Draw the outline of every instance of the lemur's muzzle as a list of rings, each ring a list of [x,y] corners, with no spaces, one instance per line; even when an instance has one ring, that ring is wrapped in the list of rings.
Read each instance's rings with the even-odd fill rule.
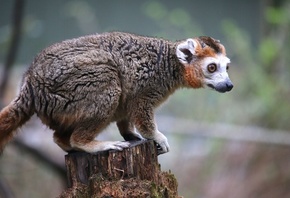
[[[222,83],[218,83],[216,87],[215,86],[215,90],[217,90],[217,91],[222,93],[227,92],[232,90],[233,86],[232,82],[230,81],[229,81]]]
[[[229,81],[217,83],[216,85],[210,84],[208,84],[208,86],[214,89],[219,92],[223,93],[231,91],[234,86],[230,80],[227,80]]]

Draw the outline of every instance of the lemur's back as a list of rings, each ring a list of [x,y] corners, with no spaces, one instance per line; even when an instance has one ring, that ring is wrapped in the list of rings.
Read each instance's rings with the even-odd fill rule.
[[[120,110],[126,111],[127,105],[131,105],[131,100],[136,100],[136,98],[145,95],[149,97],[156,97],[157,100],[165,95],[169,89],[176,89],[177,85],[182,80],[177,78],[180,75],[174,75],[178,82],[166,80],[174,76],[169,71],[177,73],[179,69],[172,65],[167,64],[165,60],[173,59],[170,56],[168,41],[152,38],[123,33],[115,32],[98,35],[93,35],[65,41],[51,46],[44,50],[37,56],[27,74],[28,78],[34,89],[35,105],[35,110],[40,118],[54,130],[60,119],[59,115],[75,114],[79,117],[85,117],[87,113],[92,113],[91,110],[98,107],[99,101],[109,100],[109,95],[115,96],[117,92],[121,92],[118,101],[122,105],[116,110]],[[116,119],[127,112],[119,112],[113,117]],[[106,96],[100,96],[104,91],[108,92]],[[158,89],[161,95],[155,95]],[[156,92],[153,95],[149,92]],[[110,108],[110,106],[106,106],[106,109]]]

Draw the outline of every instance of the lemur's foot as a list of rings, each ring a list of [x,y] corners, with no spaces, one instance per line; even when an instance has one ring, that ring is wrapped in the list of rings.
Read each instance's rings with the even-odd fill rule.
[[[121,151],[125,148],[127,148],[131,145],[130,144],[129,142],[115,141],[111,141],[113,142],[107,142],[106,141],[107,145],[105,145],[104,150],[117,150]]]
[[[94,140],[94,141],[87,143],[83,144],[77,143],[73,144],[73,146],[74,150],[83,151],[90,153],[95,153],[100,151],[115,150],[121,151],[122,150],[125,148],[127,148],[131,145],[130,144],[129,142],[115,141],[98,141]]]
[[[163,154],[169,152],[170,148],[166,137],[160,132],[157,132],[154,137],[154,141],[155,141],[157,145],[157,149],[158,155]]]

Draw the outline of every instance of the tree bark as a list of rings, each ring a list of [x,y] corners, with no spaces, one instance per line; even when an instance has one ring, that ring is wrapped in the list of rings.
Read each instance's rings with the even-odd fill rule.
[[[81,152],[70,153],[65,156],[68,180],[68,189],[63,192],[59,197],[63,198],[72,197],[76,198],[91,197],[106,198],[110,197],[114,198],[133,197],[143,198],[152,197],[163,197],[165,198],[178,197],[177,190],[178,185],[174,175],[169,172],[162,172],[158,163],[157,156],[157,149],[153,141],[136,141],[131,143],[131,146],[121,151],[106,151],[93,154]]]

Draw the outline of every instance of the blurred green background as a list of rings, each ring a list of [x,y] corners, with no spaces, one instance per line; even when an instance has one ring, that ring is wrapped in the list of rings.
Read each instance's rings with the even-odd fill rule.
[[[138,1],[134,0],[114,1],[86,0],[25,0],[23,22],[20,45],[13,72],[9,79],[9,85],[2,103],[8,104],[16,94],[21,73],[27,68],[34,57],[40,50],[56,42],[84,35],[116,30],[174,40],[178,40],[203,35],[211,36],[223,42],[231,59],[230,77],[235,86],[231,93],[221,94],[208,90],[179,90],[157,111],[159,128],[169,139],[172,153],[160,156],[161,166],[165,169],[171,169],[180,183],[179,194],[188,197],[268,197],[287,197],[290,192],[285,186],[290,185],[290,172],[281,167],[288,165],[290,160],[289,150],[290,112],[290,33],[290,1],[284,0],[222,0],[218,1],[210,0],[199,1],[195,0],[168,1],[162,0]],[[31,183],[25,176],[15,180],[24,170],[13,166],[21,162],[12,160],[13,156],[19,160],[18,151],[10,144],[0,161],[0,175],[16,197],[20,197],[21,191],[27,197],[55,197],[64,186],[54,187],[56,177],[44,177],[52,183],[50,188],[57,189],[51,194],[28,186],[21,188],[21,180],[25,183]],[[11,39],[11,19],[14,1],[0,0],[0,61],[1,71]],[[243,163],[236,163],[231,174],[226,171],[235,157]],[[252,170],[262,170],[267,167],[265,171],[253,178]],[[39,162],[28,170],[40,169],[41,160]],[[251,183],[251,179],[258,182],[248,188],[243,186]],[[273,193],[267,192],[276,186]],[[33,143],[26,137],[28,145]],[[44,165],[42,172],[48,171]],[[40,176],[30,176],[31,180]],[[21,155],[28,155],[24,150]],[[237,175],[244,179],[237,180]],[[224,185],[218,183],[225,180]],[[262,177],[274,179],[266,180]],[[41,128],[36,131],[43,130],[48,130]],[[56,150],[62,155],[62,151]],[[273,160],[273,156],[279,157]],[[26,132],[25,128],[20,131]],[[249,150],[252,155],[248,156]]]

